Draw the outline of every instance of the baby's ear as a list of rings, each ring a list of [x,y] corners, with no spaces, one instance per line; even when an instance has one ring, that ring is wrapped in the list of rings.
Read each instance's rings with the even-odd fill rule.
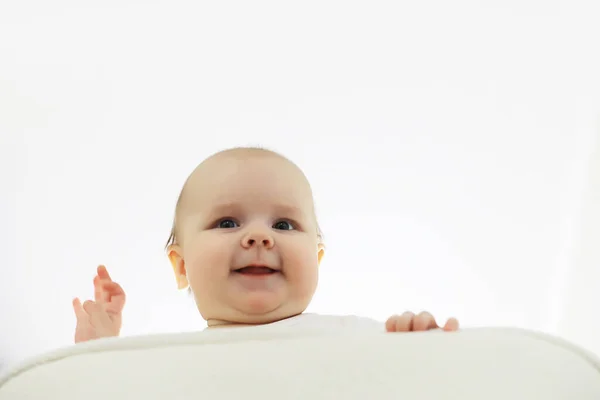
[[[317,246],[317,254],[318,260],[318,264],[319,266],[323,258],[325,251],[325,247],[323,243],[319,243]]]
[[[186,289],[189,285],[186,272],[185,263],[180,246],[174,244],[169,246],[167,250],[169,259],[171,263],[176,280],[178,289]]]

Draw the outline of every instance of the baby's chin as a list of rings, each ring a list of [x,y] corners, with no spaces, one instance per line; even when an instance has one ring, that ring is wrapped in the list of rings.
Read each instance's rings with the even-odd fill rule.
[[[292,317],[300,314],[304,311],[306,307],[295,307],[285,303],[273,304],[257,302],[250,302],[230,308],[231,309],[214,318],[207,318],[208,327],[244,325],[259,325],[272,323]]]

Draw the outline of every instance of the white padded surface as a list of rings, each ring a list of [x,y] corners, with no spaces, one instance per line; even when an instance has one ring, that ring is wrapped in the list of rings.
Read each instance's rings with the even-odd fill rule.
[[[600,400],[600,364],[597,358],[577,347],[557,338],[518,329],[468,329],[455,333],[433,332],[401,334],[371,333],[318,333],[287,328],[275,331],[236,329],[224,332],[212,331],[99,340],[60,350],[25,364],[0,380],[0,400],[51,399],[71,400],[140,399],[148,400],[235,399],[323,399],[481,400]]]

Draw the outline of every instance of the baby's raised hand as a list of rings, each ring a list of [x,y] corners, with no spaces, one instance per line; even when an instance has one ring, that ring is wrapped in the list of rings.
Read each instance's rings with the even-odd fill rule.
[[[422,312],[417,315],[411,312],[406,312],[401,315],[394,315],[387,320],[385,326],[387,332],[401,332],[424,331],[441,328],[430,313],[426,312]],[[445,331],[456,331],[459,327],[458,321],[454,318],[449,318],[442,329]]]
[[[82,304],[78,298],[73,299],[73,307],[77,321],[75,335],[75,343],[106,337],[118,336],[122,325],[122,313],[125,303],[126,298],[125,293],[119,284],[113,281],[104,266],[99,266],[97,270],[97,274],[94,278],[94,301],[88,300]]]

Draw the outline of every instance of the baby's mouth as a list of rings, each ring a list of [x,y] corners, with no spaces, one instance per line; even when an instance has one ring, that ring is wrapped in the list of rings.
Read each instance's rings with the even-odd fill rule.
[[[268,267],[254,266],[247,266],[249,267],[245,267],[238,269],[234,270],[233,272],[245,275],[268,275],[277,273],[278,271],[274,269]]]

